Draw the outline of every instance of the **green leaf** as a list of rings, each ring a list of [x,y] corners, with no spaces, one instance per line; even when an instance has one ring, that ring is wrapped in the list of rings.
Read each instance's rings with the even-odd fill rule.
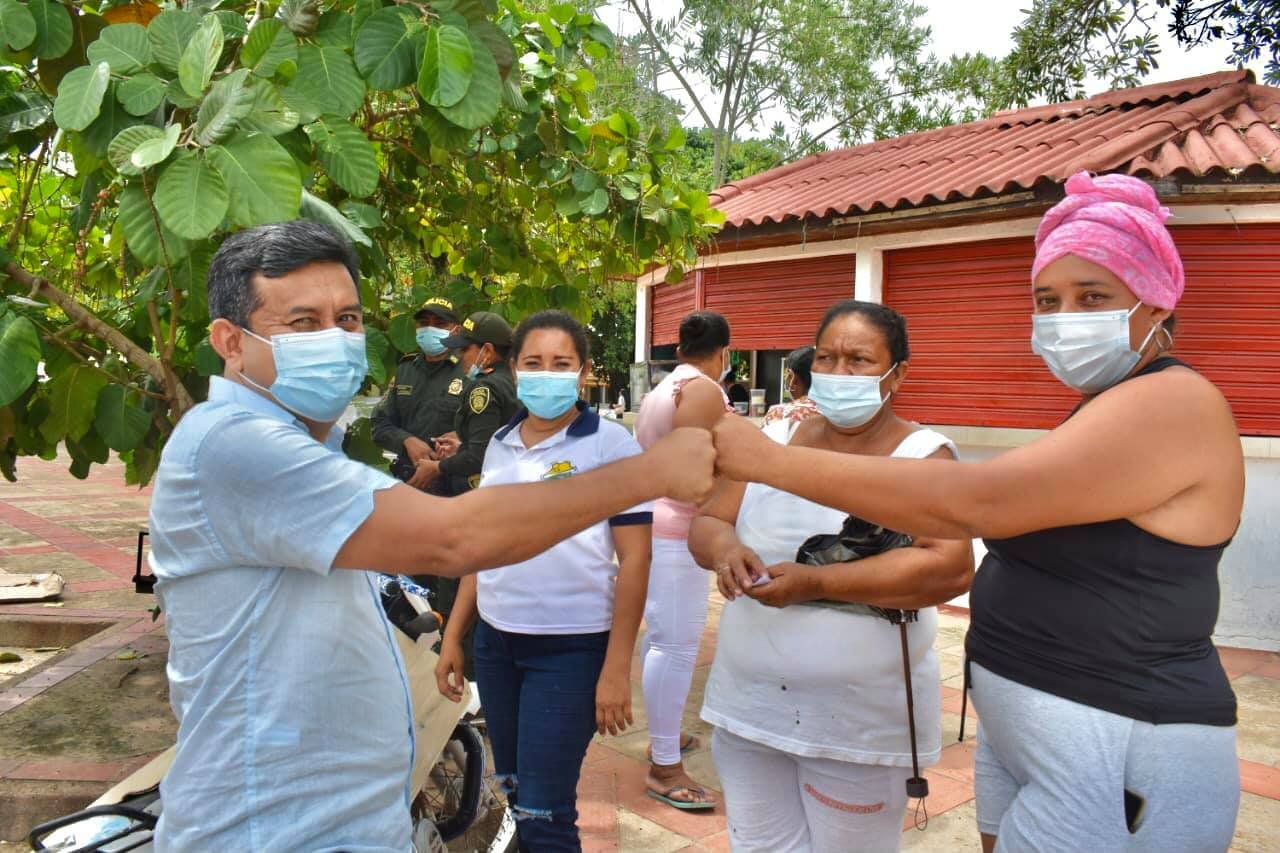
[[[243,66],[251,68],[254,74],[261,77],[272,77],[282,62],[288,61],[297,62],[297,41],[293,34],[279,19],[269,18],[258,22],[248,36],[241,50],[240,60]]]
[[[562,3],[552,5],[549,10],[551,17],[557,22],[562,25],[567,25],[574,17],[576,13],[576,9],[572,3]]]
[[[551,16],[547,13],[543,12],[536,15],[535,20],[539,27],[547,38],[552,48],[558,49],[563,45],[563,38]]]
[[[219,375],[223,372],[223,364],[221,360],[207,338],[197,345],[193,352],[193,360],[198,373],[204,377]]]
[[[609,198],[605,189],[597,187],[588,198],[581,202],[580,208],[582,213],[592,216],[597,216],[604,212],[608,206]]]
[[[369,327],[366,331],[366,359],[368,366],[369,376],[375,384],[381,386],[385,384],[387,379],[386,357],[391,353],[391,343],[385,334],[381,330]]]
[[[44,95],[35,91],[20,91],[14,93],[5,99],[0,99],[0,136],[35,129],[48,121],[52,114],[52,106]]]
[[[349,54],[337,47],[320,47],[308,44],[299,47],[298,72],[292,84],[303,97],[317,105],[323,113],[345,117],[351,115],[363,102],[365,90],[364,83],[358,74]]]
[[[597,21],[588,27],[587,31],[589,36],[594,40],[607,48],[609,52],[613,52],[616,47],[615,37],[611,30],[602,22]]]
[[[146,28],[137,23],[126,23],[109,26],[103,30],[98,39],[88,47],[87,56],[90,63],[107,62],[110,66],[112,72],[117,75],[127,75],[142,70],[151,62],[152,52]]]
[[[66,75],[61,81],[54,109],[54,119],[63,130],[85,130],[98,115],[110,78],[110,68],[107,63],[101,62],[95,65],[79,67]]]
[[[80,135],[82,144],[94,155],[100,158],[105,157],[110,143],[121,131],[128,127],[141,124],[141,120],[128,114],[118,102],[116,95],[117,83],[109,83],[98,117]],[[89,164],[77,165],[77,169],[83,171],[87,169]]]
[[[51,443],[67,437],[75,440],[82,437],[89,429],[93,422],[97,396],[108,383],[106,376],[87,364],[73,364],[52,378],[49,384],[49,415],[40,426],[40,433]]]
[[[241,121],[241,126],[249,130],[257,131],[270,136],[278,136],[296,128],[300,122],[300,116],[297,110],[288,105],[275,85],[267,80],[258,79],[254,88],[255,97],[249,116]]]
[[[200,240],[212,234],[226,215],[229,203],[229,192],[222,176],[201,157],[188,154],[177,159],[164,170],[156,187],[155,201],[162,223],[180,236],[192,240]]]
[[[381,9],[371,15],[360,29],[355,39],[354,56],[357,67],[371,89],[378,91],[390,91],[413,83],[420,28],[414,25],[412,13],[398,5]]]
[[[151,46],[153,59],[170,72],[177,72],[184,52],[200,25],[196,18],[187,12],[179,10],[168,10],[162,12],[150,22],[146,29]]]
[[[514,49],[510,38],[493,22],[485,20],[471,24],[470,30],[471,34],[477,37],[492,53],[499,69],[500,76],[505,80],[516,61]]]
[[[342,232],[353,242],[366,246],[372,246],[372,241],[365,232],[325,200],[319,198],[303,189],[301,199],[300,212],[301,218],[325,224]]]
[[[29,0],[28,9],[34,20],[37,32],[32,49],[40,59],[55,59],[66,54],[73,44],[74,36],[71,17],[65,7],[54,0]]]
[[[241,120],[247,117],[252,110],[257,96],[256,89],[245,85],[251,71],[247,68],[241,68],[215,82],[199,107],[195,128],[195,138],[198,144],[206,147],[221,141],[230,134]]]
[[[98,396],[95,408],[94,429],[108,446],[117,452],[131,450],[138,446],[150,428],[151,419],[147,411],[129,401],[125,386],[112,384],[102,389]]]
[[[594,172],[583,168],[577,168],[572,177],[572,183],[575,189],[582,193],[586,193],[596,189],[598,186],[598,179]]]
[[[420,122],[426,133],[431,145],[450,151],[454,151],[465,147],[473,135],[472,131],[461,128],[444,118],[439,111],[425,104],[420,110]]]
[[[325,116],[304,128],[315,146],[326,171],[338,185],[354,196],[361,197],[370,195],[377,187],[380,172],[373,147],[363,132],[344,120],[333,116]]]
[[[154,213],[140,184],[134,183],[125,188],[120,196],[117,223],[123,233],[128,250],[144,265],[152,266],[164,263],[166,252],[171,263],[185,256],[189,250],[189,244],[164,226],[162,232],[157,232]],[[161,248],[161,234],[163,234],[164,252]]]
[[[315,32],[312,38],[315,43],[324,46],[335,47],[345,51],[350,50],[354,44],[353,15],[350,10],[333,8],[322,14]]]
[[[474,61],[474,72],[471,84],[464,98],[453,106],[440,108],[441,114],[454,124],[472,130],[477,129],[490,123],[496,116],[500,107],[502,82],[494,56],[475,36],[469,36],[472,42]]]
[[[345,200],[338,206],[344,216],[362,229],[375,229],[382,225],[382,216],[378,208],[371,205],[351,200]]]
[[[143,142],[136,147],[130,156],[130,161],[133,166],[139,169],[145,169],[164,162],[175,149],[182,127],[176,123],[167,126],[161,137]]]
[[[214,13],[221,23],[225,40],[243,39],[248,33],[248,27],[244,16],[238,12],[227,10],[221,10]]]
[[[269,136],[255,134],[234,138],[224,145],[210,147],[209,152],[211,162],[224,179],[230,194],[228,216],[235,225],[247,227],[297,218],[302,194],[302,185],[294,160],[282,146]]]
[[[178,64],[178,75],[183,90],[192,97],[198,97],[203,94],[209,83],[222,51],[224,43],[224,36],[221,25],[216,16],[208,15],[202,19],[198,28],[187,45]]]
[[[362,417],[353,422],[347,430],[343,438],[343,451],[349,458],[379,470],[387,471],[389,464],[383,453],[381,447],[373,440],[370,418]]]
[[[466,96],[475,72],[475,65],[478,58],[466,31],[450,25],[432,27],[427,34],[421,67],[418,79],[418,89],[429,104],[438,107],[451,107],[458,103]],[[488,53],[488,49],[481,46],[481,52]]]
[[[199,97],[194,98],[187,94],[181,85],[180,81],[175,79],[169,83],[166,89],[166,97],[169,102],[180,109],[190,109],[196,107],[199,102]]]
[[[664,150],[671,151],[675,151],[683,148],[686,142],[686,135],[684,129],[678,124],[673,124],[669,132],[663,145]]]
[[[164,99],[167,85],[163,80],[149,73],[143,73],[132,77],[118,84],[116,92],[117,99],[128,113],[135,116],[146,116],[155,110]]]
[[[290,31],[297,36],[306,37],[315,32],[320,20],[320,0],[283,0],[276,13],[276,17],[283,21]]]
[[[163,139],[166,133],[159,128],[149,125],[137,125],[122,130],[110,143],[107,150],[107,157],[112,164],[122,175],[138,175],[143,170],[132,163],[131,156],[139,145],[154,140]]]
[[[38,31],[36,20],[26,6],[20,4],[13,0],[0,0],[0,40],[16,51],[23,50],[36,40]]]
[[[37,368],[42,356],[38,333],[33,323],[25,317],[10,312],[0,317],[0,406],[7,406],[25,392],[37,376]]]
[[[418,347],[416,340],[416,324],[414,318],[409,314],[400,314],[390,321],[387,332],[392,342],[400,352],[408,354],[418,352]]]

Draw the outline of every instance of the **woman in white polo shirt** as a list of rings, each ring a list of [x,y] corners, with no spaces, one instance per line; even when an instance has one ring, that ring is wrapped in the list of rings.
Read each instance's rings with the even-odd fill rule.
[[[462,638],[479,613],[474,642],[475,674],[493,748],[495,771],[505,788],[516,819],[521,850],[579,851],[575,792],[587,747],[594,732],[616,734],[632,723],[630,672],[631,656],[644,608],[650,563],[652,508],[645,504],[564,540],[532,559],[464,578],[444,637],[436,676],[442,694],[460,700],[463,669]],[[524,407],[509,426],[497,431],[486,450],[480,488],[570,477],[642,451],[624,427],[602,419],[578,399],[581,384],[590,367],[585,329],[565,312],[545,311],[529,316],[516,328],[511,346],[519,399]]]

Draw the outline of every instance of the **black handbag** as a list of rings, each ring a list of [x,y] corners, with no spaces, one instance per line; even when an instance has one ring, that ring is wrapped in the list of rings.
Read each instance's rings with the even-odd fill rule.
[[[847,516],[839,533],[814,535],[805,541],[797,551],[796,562],[803,565],[821,566],[851,562],[914,544],[910,535],[887,529],[851,515]],[[912,760],[913,776],[906,781],[907,797],[922,799],[928,795],[928,781],[920,774],[914,711],[914,704],[906,623],[918,621],[918,610],[904,610],[859,603],[820,600],[806,603],[810,605],[876,616],[899,626]]]

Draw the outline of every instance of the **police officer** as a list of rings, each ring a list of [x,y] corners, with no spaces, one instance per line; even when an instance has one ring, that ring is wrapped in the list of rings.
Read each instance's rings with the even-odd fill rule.
[[[465,383],[463,367],[444,344],[445,339],[459,326],[453,302],[443,297],[432,297],[413,315],[418,326],[416,336],[420,353],[405,358],[398,366],[393,382],[371,416],[372,436],[378,445],[398,455],[390,470],[398,478],[420,488],[426,485],[425,477],[419,474],[418,463],[433,456],[433,439],[452,430],[457,413],[463,400]],[[429,491],[445,496],[444,483],[438,483]]]
[[[439,461],[428,459],[418,463],[418,469],[432,481],[437,477],[444,480],[449,494],[460,494],[477,487],[487,445],[494,433],[512,419],[518,407],[514,378],[508,364],[512,328],[499,314],[481,311],[470,315],[456,332],[444,340],[445,346],[456,350],[470,380],[454,423],[454,435],[438,443]]]

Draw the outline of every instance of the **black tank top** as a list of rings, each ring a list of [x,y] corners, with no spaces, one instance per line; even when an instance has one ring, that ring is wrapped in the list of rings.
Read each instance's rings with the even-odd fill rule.
[[[1219,611],[1218,563],[1227,544],[1204,547],[1179,544],[1143,530],[1124,519],[1037,531],[1008,539],[984,540],[989,551],[976,575],[971,592],[971,626],[965,642],[968,658],[1002,677],[1056,696],[1153,724],[1188,723],[1228,726],[1236,724],[1236,700],[1211,638]],[[1168,357],[1153,361],[1134,376],[1154,373],[1183,363]]]

